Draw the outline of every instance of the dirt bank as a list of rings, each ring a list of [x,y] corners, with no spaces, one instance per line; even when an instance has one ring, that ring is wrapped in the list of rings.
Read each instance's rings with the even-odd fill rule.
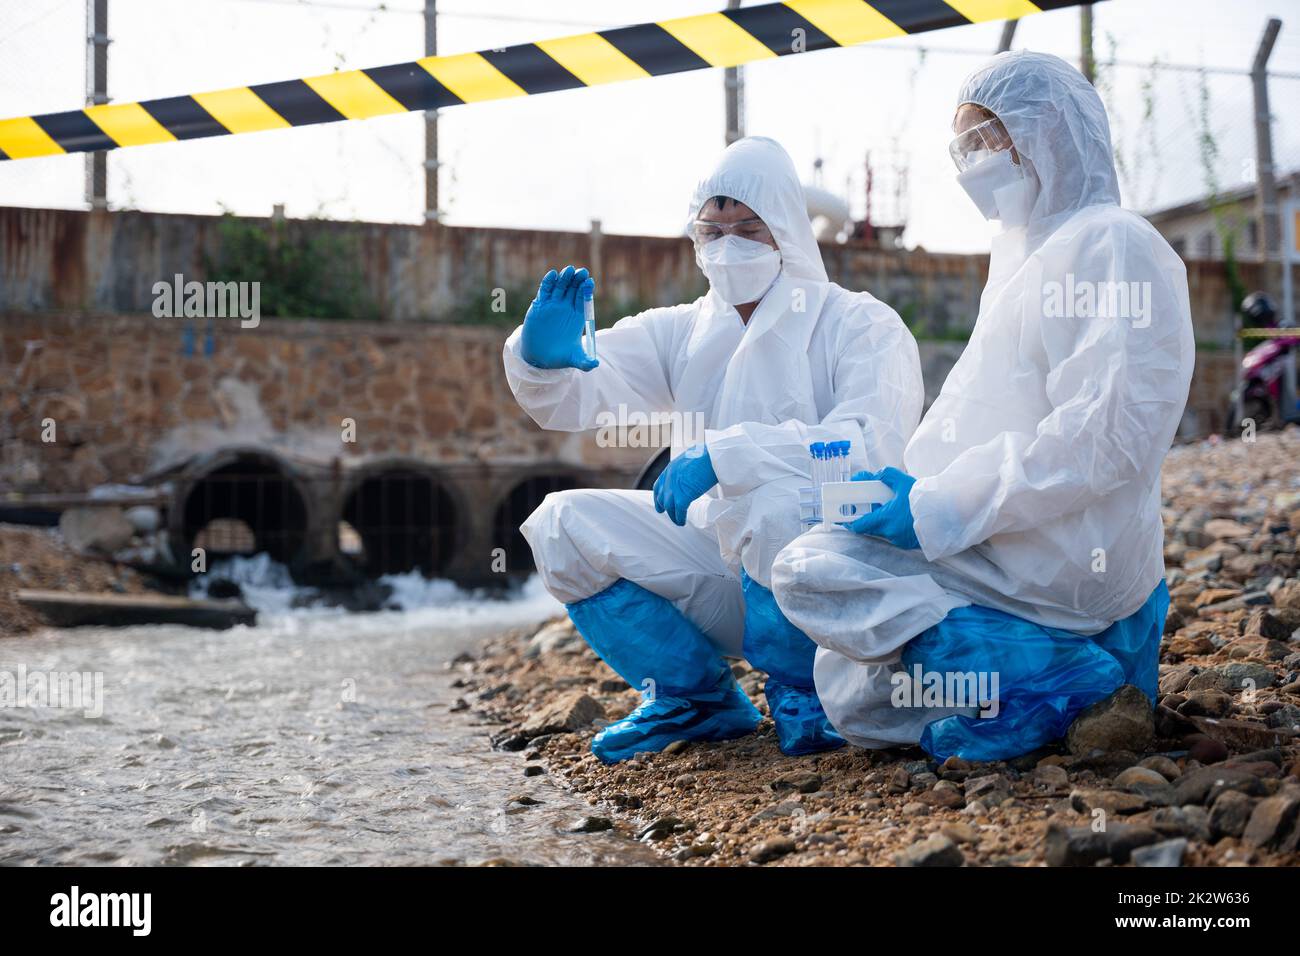
[[[124,594],[146,593],[151,590],[138,572],[106,561],[79,555],[67,547],[55,529],[0,524],[0,636],[27,632],[44,625],[39,615],[19,605],[13,595],[20,589],[49,589],[72,593],[105,592]]]
[[[750,738],[722,744],[681,746],[606,768],[588,752],[589,740],[601,724],[634,708],[638,696],[590,652],[566,621],[554,622],[536,634],[501,637],[476,658],[459,661],[464,704],[499,724],[495,745],[521,753],[521,775],[549,772],[594,804],[592,816],[573,824],[578,831],[618,826],[686,865],[780,864],[785,865],[1300,865],[1300,593],[1296,541],[1300,528],[1300,430],[1251,442],[1208,442],[1173,450],[1164,474],[1167,575],[1173,603],[1161,654],[1160,699],[1153,722],[1145,698],[1122,693],[1077,721],[1071,739],[1014,761],[975,765],[956,759],[938,765],[918,749],[870,752],[852,748],[797,760],[780,754],[768,719]],[[763,674],[737,662],[736,677],[761,710]]]

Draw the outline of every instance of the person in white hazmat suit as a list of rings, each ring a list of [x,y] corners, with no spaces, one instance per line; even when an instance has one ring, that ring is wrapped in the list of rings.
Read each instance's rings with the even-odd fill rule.
[[[849,292],[828,281],[793,164],[780,144],[754,136],[732,144],[695,191],[689,210],[689,231],[710,290],[695,302],[644,311],[597,333],[597,361],[587,358],[579,343],[582,298],[594,282],[583,268],[547,273],[521,327],[510,336],[503,351],[509,385],[521,406],[544,428],[573,431],[596,428],[602,414],[661,415],[673,422],[672,459],[652,491],[575,489],[549,495],[521,527],[546,588],[566,606],[580,633],[606,662],[644,696],[640,708],[596,735],[592,751],[606,763],[662,748],[677,740],[725,740],[753,732],[762,717],[737,685],[724,658],[743,656],[770,675],[765,691],[783,751],[802,754],[844,745],[828,723],[812,688],[813,643],[784,621],[768,589],[772,559],[800,532],[798,488],[810,483],[809,442],[851,441],[851,458],[858,466],[896,464],[920,416],[923,394],[917,345],[895,312],[868,294]]]
[[[1183,414],[1193,367],[1194,347],[1185,270],[1179,257],[1145,219],[1120,208],[1107,117],[1097,92],[1077,70],[1055,56],[1018,51],[998,55],[968,78],[960,92],[951,149],[961,185],[987,218],[1001,221],[972,338],[907,446],[902,468],[855,477],[881,479],[895,498],[844,528],[820,529],[801,536],[776,558],[771,587],[788,619],[817,643],[814,683],[833,726],[850,741],[869,748],[916,743],[940,758],[998,759],[1026,752],[1062,734],[1080,708],[1130,682],[1154,697],[1158,648],[1169,597],[1164,582],[1160,471]],[[998,701],[922,694],[939,672],[974,676],[985,688],[1001,684]]]

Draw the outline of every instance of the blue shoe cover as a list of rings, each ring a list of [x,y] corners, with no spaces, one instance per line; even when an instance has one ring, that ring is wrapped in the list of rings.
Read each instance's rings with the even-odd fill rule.
[[[997,714],[988,717],[953,715],[929,723],[921,735],[920,746],[939,761],[953,755],[973,761],[1003,760],[1027,753],[1063,736],[1080,711],[1127,683],[1133,683],[1154,699],[1158,649],[1169,598],[1163,581],[1136,614],[1091,637],[1032,623],[997,610],[976,606],[955,609],[941,622],[914,639],[905,648],[901,659],[909,674],[918,664],[925,673],[978,675],[988,681],[996,674]]]
[[[677,740],[725,740],[753,733],[762,717],[737,684],[730,670],[707,637],[668,600],[622,578],[603,591],[567,606],[572,621],[595,652],[633,688],[643,692],[643,703],[628,716],[602,730],[592,741],[592,752],[605,763],[613,763],[643,752],[657,752]]]
[[[634,689],[651,696],[686,696],[713,689],[723,674],[730,676],[730,670],[708,638],[668,600],[626,579],[620,579],[607,588],[590,597],[567,605],[570,618],[592,649]]]
[[[742,587],[745,599],[745,625],[743,651],[748,662],[768,673],[765,691],[781,751],[792,757],[834,749],[844,745],[845,741],[832,727],[815,692],[812,669],[817,645],[786,618],[777,604],[771,591],[756,582],[742,569]]]
[[[719,741],[737,738],[753,733],[761,720],[761,715],[738,686],[729,670],[711,690],[689,696],[660,696],[647,699],[629,715],[603,729],[592,741],[591,752],[604,763],[613,764],[643,752],[659,752],[675,741]]]
[[[1131,616],[1115,623],[1104,631],[1089,638],[1119,662],[1124,672],[1124,683],[1137,686],[1155,705],[1158,689],[1159,650],[1170,600],[1167,584],[1162,580],[1141,608]]]
[[[836,749],[847,743],[833,728],[823,709],[815,690],[794,687],[769,677],[765,687],[765,693],[775,726],[780,751],[788,756],[801,756]]]

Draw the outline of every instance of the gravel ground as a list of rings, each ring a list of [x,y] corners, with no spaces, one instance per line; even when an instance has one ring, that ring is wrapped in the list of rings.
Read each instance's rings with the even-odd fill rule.
[[[752,737],[721,744],[683,744],[612,767],[602,766],[587,750],[597,728],[634,708],[638,695],[593,655],[566,620],[553,621],[537,633],[506,635],[458,664],[461,705],[500,727],[493,744],[521,754],[521,776],[549,772],[593,804],[591,816],[574,829],[620,828],[684,865],[1135,865],[1300,866],[1300,528],[1300,428],[1248,442],[1214,440],[1173,449],[1164,469],[1167,577],[1173,601],[1161,652],[1160,695],[1154,714],[1142,693],[1124,688],[1078,717],[1065,741],[1009,762],[973,764],[955,758],[939,765],[918,748],[871,752],[850,747],[827,755],[791,759],[780,754],[768,719]],[[735,674],[761,711],[763,674],[737,662]]]

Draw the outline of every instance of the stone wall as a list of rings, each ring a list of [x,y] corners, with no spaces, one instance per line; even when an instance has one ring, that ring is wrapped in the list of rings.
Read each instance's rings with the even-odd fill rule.
[[[106,482],[130,482],[165,470],[200,452],[233,445],[261,446],[311,461],[347,463],[394,455],[432,463],[515,468],[552,464],[611,472],[611,483],[627,483],[653,454],[653,448],[598,448],[594,436],[541,431],[518,407],[506,384],[500,356],[505,329],[423,324],[264,320],[257,329],[242,329],[236,320],[201,321],[134,316],[43,313],[0,316],[0,376],[8,385],[0,394],[0,489],[77,492]],[[1219,428],[1232,376],[1231,353],[1201,352],[1185,432],[1189,436]],[[927,393],[932,399],[963,345],[951,342],[921,342]],[[54,421],[53,441],[42,441],[43,421]],[[354,440],[345,441],[345,418],[355,422]]]
[[[135,316],[50,314],[8,315],[0,319],[0,363],[9,386],[0,395],[0,486],[35,491],[77,491],[105,482],[128,482],[180,463],[195,453],[229,445],[261,445],[315,462],[400,455],[434,463],[479,463],[504,466],[556,462],[636,473],[652,450],[598,448],[592,437],[541,431],[518,407],[506,384],[500,356],[505,330],[436,325],[264,320],[257,329],[242,329],[235,320],[192,321]],[[42,421],[55,422],[54,441],[42,441]],[[354,441],[344,441],[345,418],[355,422]]]

